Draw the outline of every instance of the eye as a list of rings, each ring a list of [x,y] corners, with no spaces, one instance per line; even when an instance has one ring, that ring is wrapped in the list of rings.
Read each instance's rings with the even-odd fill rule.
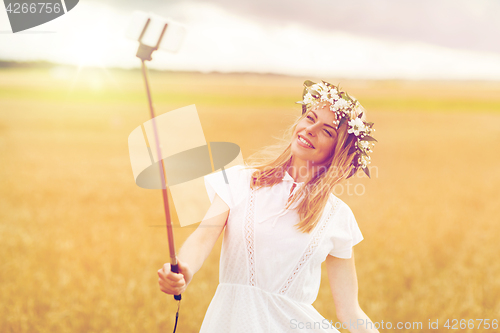
[[[307,118],[307,119],[311,119],[309,120],[314,121],[314,118],[312,116],[308,115]]]
[[[332,137],[332,135],[329,131],[325,129],[324,131],[331,137]]]

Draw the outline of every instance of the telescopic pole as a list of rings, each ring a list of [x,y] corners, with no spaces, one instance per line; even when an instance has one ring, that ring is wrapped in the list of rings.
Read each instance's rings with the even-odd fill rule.
[[[176,257],[173,231],[172,227],[171,218],[168,200],[167,188],[165,179],[163,162],[160,145],[158,131],[156,123],[153,105],[149,87],[149,83],[147,69],[144,59],[141,59],[141,65],[148,99],[154,134],[157,157],[160,164],[159,171],[162,187],[162,193],[166,222],[166,226],[168,239],[171,271],[177,273],[179,272],[178,265]],[[175,300],[181,300],[181,295],[174,295]]]
[[[156,123],[153,105],[149,86],[148,73],[145,61],[152,61],[152,53],[157,50],[159,46],[167,28],[167,24],[164,25],[156,46],[154,47],[149,46],[142,43],[142,39],[149,25],[151,20],[148,18],[139,38],[139,47],[136,56],[141,59],[141,67],[149,103],[150,115],[152,122],[155,140],[157,158],[159,165],[159,171],[162,188],[162,192],[166,222],[166,226],[168,239],[171,271],[175,273],[179,272],[176,256],[173,232],[169,207],[166,181],[164,173],[164,168],[160,145],[158,131]],[[181,301],[181,294],[173,296],[177,301]]]

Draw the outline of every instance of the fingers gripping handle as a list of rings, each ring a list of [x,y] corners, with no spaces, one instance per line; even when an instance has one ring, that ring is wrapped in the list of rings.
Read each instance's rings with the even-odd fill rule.
[[[171,267],[171,271],[175,273],[179,273],[179,269],[178,264],[172,264]],[[174,299],[179,301],[181,300],[181,296],[180,294],[178,295],[174,295]]]

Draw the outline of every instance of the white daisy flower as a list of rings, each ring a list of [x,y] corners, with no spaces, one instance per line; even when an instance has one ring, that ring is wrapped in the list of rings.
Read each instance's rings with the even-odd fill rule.
[[[322,91],[320,94],[320,100],[323,101],[329,101],[328,91]]]
[[[329,89],[327,85],[322,82],[321,82],[317,84],[320,88],[320,90],[325,91],[323,92],[327,92]]]
[[[335,106],[338,109],[345,109],[349,108],[349,104],[345,99],[341,98],[336,101]]]
[[[339,100],[340,97],[338,95],[336,89],[335,91],[331,91],[331,99],[335,101]]]
[[[369,156],[361,155],[358,160],[358,162],[362,168],[366,168],[369,163],[370,165],[370,158]]]
[[[311,86],[311,89],[317,91],[319,93],[321,93],[323,89],[322,89],[321,85],[317,84],[315,84]]]
[[[356,135],[354,136],[359,136],[361,132],[363,132],[366,130],[365,126],[363,122],[360,118],[357,117],[352,120],[349,120],[348,124],[349,126],[348,133],[353,133]]]
[[[358,143],[357,144],[359,148],[365,150],[365,149],[369,149],[370,147],[370,143],[368,141],[360,140],[356,142]]]
[[[308,94],[305,94],[303,99],[304,103],[308,104],[312,103],[314,99],[310,93],[306,93]]]

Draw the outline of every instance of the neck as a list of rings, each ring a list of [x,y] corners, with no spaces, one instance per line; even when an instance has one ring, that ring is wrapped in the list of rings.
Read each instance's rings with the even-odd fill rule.
[[[292,161],[290,166],[288,167],[287,171],[293,179],[297,182],[305,182],[312,178],[314,174],[316,174],[320,166],[313,164],[313,162],[309,161],[298,160],[292,156]]]

